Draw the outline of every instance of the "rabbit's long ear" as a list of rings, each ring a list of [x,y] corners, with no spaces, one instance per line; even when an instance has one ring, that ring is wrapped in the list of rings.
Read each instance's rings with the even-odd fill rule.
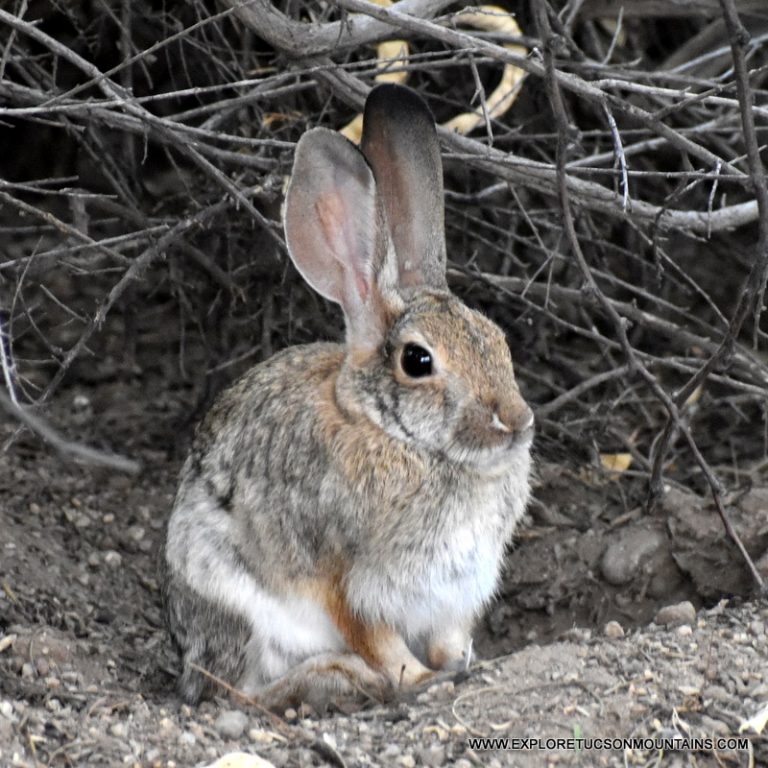
[[[286,197],[284,220],[286,239],[291,258],[306,281],[323,296],[340,304],[345,312],[350,340],[356,346],[372,347],[380,342],[384,329],[384,315],[381,305],[378,283],[387,254],[387,238],[378,201],[373,173],[357,148],[338,133],[322,128],[316,128],[305,133],[297,144],[292,174]]]
[[[392,84],[379,85],[371,91],[365,105],[361,149],[373,170],[379,194],[382,200],[398,262],[400,286],[409,287],[424,285],[439,289],[446,288],[446,257],[442,166],[434,119],[428,107],[421,97],[409,88]]]

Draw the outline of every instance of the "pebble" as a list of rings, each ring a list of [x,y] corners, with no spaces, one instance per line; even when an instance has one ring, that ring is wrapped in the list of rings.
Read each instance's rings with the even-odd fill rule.
[[[760,637],[766,633],[766,629],[764,623],[758,620],[753,620],[749,625],[749,632],[756,637]]]
[[[141,541],[144,537],[146,532],[144,527],[138,525],[134,525],[129,527],[127,533],[129,538],[136,542]]]
[[[32,679],[35,675],[35,671],[33,666],[30,662],[26,662],[22,665],[21,672],[21,677],[24,679]]]
[[[691,626],[686,624],[681,626],[677,627],[676,632],[678,636],[683,637],[688,637],[692,636],[693,630]]]
[[[47,660],[43,657],[38,657],[36,660],[35,665],[38,676],[44,677],[48,675],[50,671],[50,666]]]
[[[221,757],[213,763],[206,767],[208,768],[239,768],[275,768],[274,764],[256,755],[239,752],[234,753],[230,753]]]
[[[106,565],[112,568],[119,568],[122,564],[122,556],[117,552],[113,550],[107,550],[105,553],[103,558]]]
[[[730,733],[730,729],[728,725],[721,721],[720,721],[703,714],[700,717],[700,727],[710,734],[729,735]]]
[[[572,627],[562,633],[561,638],[562,640],[576,643],[586,643],[590,641],[592,637],[592,631],[590,628],[578,627]]]
[[[13,718],[13,707],[10,701],[2,701],[0,704],[0,715],[1,715],[9,719]]]
[[[757,681],[750,687],[748,695],[752,698],[758,701],[768,700],[768,683],[764,683]]]
[[[603,634],[610,639],[616,639],[623,638],[625,634],[624,630],[618,621],[613,620],[606,623],[603,629]]]
[[[162,717],[159,722],[158,726],[160,733],[166,736],[174,733],[178,729],[174,721],[168,717]]]
[[[696,610],[690,601],[684,601],[680,603],[663,607],[656,614],[654,620],[656,624],[668,627],[674,627],[686,624],[690,625],[694,625],[696,621]]]
[[[433,745],[433,746],[421,749],[417,751],[419,757],[422,764],[431,768],[440,768],[440,766],[444,765],[446,758],[446,751],[443,746]]]
[[[638,573],[644,564],[653,558],[667,546],[667,538],[662,532],[651,528],[643,527],[641,528],[629,528],[623,531],[608,545],[601,560],[601,570],[606,580],[613,585],[621,585],[629,583]]]
[[[183,731],[179,736],[178,740],[181,745],[190,747],[195,745],[196,741],[196,737],[192,733],[188,731]]]
[[[412,755],[404,755],[399,758],[398,763],[400,765],[404,768],[415,768],[416,762]]]
[[[720,685],[713,684],[706,687],[702,692],[702,696],[705,701],[710,699],[716,702],[724,702],[722,703],[730,702],[730,696],[726,688]]]
[[[251,742],[262,744],[267,744],[271,743],[276,739],[275,734],[258,728],[253,728],[248,731],[248,737]]]
[[[436,695],[451,696],[455,691],[455,685],[452,679],[429,687],[429,692]]]
[[[242,736],[248,723],[248,716],[243,712],[239,710],[223,711],[217,718],[214,724],[214,727],[221,737],[227,739],[237,739]]]
[[[125,724],[121,722],[117,722],[112,724],[109,728],[109,733],[113,736],[117,738],[125,738],[127,735],[127,728]]]

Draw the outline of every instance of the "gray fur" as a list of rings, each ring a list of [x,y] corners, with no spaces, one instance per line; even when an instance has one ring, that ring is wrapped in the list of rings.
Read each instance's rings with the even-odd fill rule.
[[[401,272],[377,194],[358,149],[315,131],[296,160],[302,171],[314,166],[320,178],[294,177],[285,215],[291,254],[307,276],[340,259],[340,268],[322,290],[341,303],[353,328],[345,344],[318,344],[289,348],[249,371],[219,398],[197,430],[193,448],[183,470],[165,545],[165,593],[169,627],[182,655],[181,694],[190,702],[212,692],[192,663],[278,708],[301,698],[316,703],[363,689],[381,697],[398,681],[394,664],[366,662],[349,645],[350,629],[329,606],[340,600],[352,617],[395,653],[392,659],[412,658],[396,644],[398,637],[445,669],[459,664],[474,619],[494,593],[504,549],[527,504],[532,415],[515,385],[511,359],[501,330],[453,297],[435,277],[441,249],[409,255],[413,269]],[[424,141],[424,115],[409,93],[387,91],[388,117],[366,112],[393,129],[413,118]],[[434,352],[435,376],[412,382],[399,367],[403,348],[416,342]],[[366,196],[367,221],[345,223],[355,197]],[[370,231],[376,246],[350,255],[348,245]],[[409,153],[393,161],[394,166],[416,162]],[[315,243],[315,231],[331,235]],[[413,658],[414,680],[421,665]],[[377,140],[369,131],[369,150]],[[297,201],[308,208],[299,216]]]

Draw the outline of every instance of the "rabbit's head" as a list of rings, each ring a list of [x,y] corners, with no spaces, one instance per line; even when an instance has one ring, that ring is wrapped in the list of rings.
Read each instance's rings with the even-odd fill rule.
[[[286,238],[292,261],[311,286],[344,309],[347,331],[347,353],[336,383],[336,401],[341,412],[362,412],[389,435],[483,473],[506,471],[516,462],[526,471],[534,417],[516,385],[509,349],[502,331],[492,322],[457,299],[447,288],[442,168],[434,118],[419,95],[402,86],[383,85],[373,89],[365,105],[363,138],[359,149],[337,133],[319,127],[306,133],[298,143],[284,214]]]

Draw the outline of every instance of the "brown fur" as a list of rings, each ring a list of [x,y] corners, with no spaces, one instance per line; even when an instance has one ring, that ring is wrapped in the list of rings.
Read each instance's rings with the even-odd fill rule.
[[[317,579],[306,585],[302,591],[324,605],[328,614],[344,639],[350,652],[359,656],[373,669],[382,673],[395,685],[414,685],[431,677],[434,673],[422,665],[413,655],[396,631],[382,623],[367,623],[350,609],[344,593],[341,563],[327,569],[335,574],[325,579]]]

